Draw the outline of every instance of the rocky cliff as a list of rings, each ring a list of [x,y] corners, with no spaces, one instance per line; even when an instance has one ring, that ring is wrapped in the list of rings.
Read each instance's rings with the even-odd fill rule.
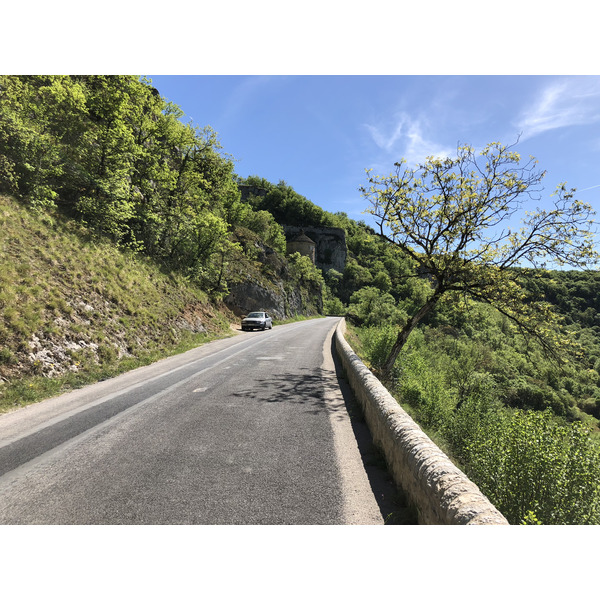
[[[340,228],[305,226],[307,227],[288,226],[284,225],[285,236],[289,241],[302,232],[316,243],[316,254],[315,265],[324,272],[334,269],[342,273],[346,264],[347,253],[346,238],[345,230]]]
[[[240,237],[236,240],[246,247],[246,253],[252,246],[253,261],[237,262],[234,269],[237,273],[228,284],[229,293],[224,300],[227,307],[239,317],[253,311],[267,311],[274,317],[281,320],[300,315],[312,315],[322,312],[322,293],[320,289],[310,285],[299,286],[289,272],[287,262],[279,255],[257,238],[252,238],[247,231],[245,237]]]

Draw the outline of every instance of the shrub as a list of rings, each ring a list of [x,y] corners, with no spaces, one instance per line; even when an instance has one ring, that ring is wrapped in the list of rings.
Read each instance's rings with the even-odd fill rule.
[[[115,348],[111,345],[107,344],[99,345],[98,352],[98,357],[102,363],[110,363],[116,360],[118,356]]]
[[[0,365],[3,364],[8,365],[13,364],[17,361],[16,360],[13,354],[10,349],[6,348],[1,348],[0,351]]]
[[[366,358],[373,368],[377,370],[382,367],[397,336],[397,328],[390,324],[359,329],[359,335]]]
[[[324,310],[325,314],[333,316],[342,316],[346,313],[346,308],[342,302],[342,301],[334,297],[324,302]]]
[[[488,374],[484,373],[474,373],[471,378],[470,394],[460,399],[451,417],[444,423],[443,432],[446,438],[451,445],[454,453],[460,460],[465,460],[468,455],[467,449],[472,442],[480,437],[493,420],[497,419],[502,406],[501,402],[497,398],[494,379]]]
[[[353,321],[366,327],[378,326],[384,323],[397,324],[406,320],[407,316],[405,312],[398,308],[395,300],[391,294],[382,292],[379,288],[367,286],[353,293],[350,299],[350,304],[347,312]]]
[[[406,402],[417,409],[419,421],[426,427],[432,427],[441,430],[451,417],[456,405],[456,394],[446,382],[445,371],[433,357],[428,356],[424,348],[417,348],[401,354],[399,362],[396,388],[401,400]]]
[[[468,474],[512,524],[522,523],[530,512],[543,524],[600,524],[600,450],[593,441],[586,426],[581,423],[561,424],[550,411],[523,411],[518,409],[497,414],[495,419],[488,420],[465,449]]]
[[[511,407],[524,409],[529,408],[542,411],[550,407],[556,415],[565,416],[568,414],[569,404],[558,395],[553,389],[535,386],[529,383],[520,383],[516,386],[508,389],[505,396],[506,404]]]

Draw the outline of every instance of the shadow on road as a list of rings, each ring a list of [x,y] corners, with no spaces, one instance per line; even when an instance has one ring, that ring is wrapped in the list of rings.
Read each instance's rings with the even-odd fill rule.
[[[293,373],[270,374],[263,376],[258,376],[253,380],[251,389],[238,392],[233,394],[234,397],[242,397],[248,399],[254,399],[260,402],[295,404],[304,406],[310,414],[327,413],[339,413],[339,419],[343,418],[346,411],[345,404],[341,401],[331,401],[331,394],[339,390],[338,380],[331,372],[320,368],[312,369],[305,368]]]
[[[366,473],[380,510],[386,524],[410,525],[417,524],[415,512],[409,505],[404,494],[395,485],[386,467],[385,459],[374,443],[360,407],[355,398],[345,377],[332,341],[332,353],[334,357],[335,373],[322,368],[302,369],[293,373],[271,374],[257,377],[253,381],[251,389],[236,393],[235,396],[267,403],[290,403],[302,405],[311,414],[328,413],[330,418],[343,420],[349,416],[352,428]],[[341,389],[342,398],[338,395]]]

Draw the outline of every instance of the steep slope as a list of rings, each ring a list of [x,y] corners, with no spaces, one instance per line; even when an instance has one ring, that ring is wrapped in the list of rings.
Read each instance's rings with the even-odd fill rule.
[[[204,293],[173,273],[164,273],[150,260],[118,250],[114,245],[91,234],[86,228],[55,213],[51,215],[31,212],[9,197],[0,196],[0,411],[69,385],[79,385],[89,378],[101,378],[216,337],[231,334],[230,325],[236,318],[226,307],[213,305]]]

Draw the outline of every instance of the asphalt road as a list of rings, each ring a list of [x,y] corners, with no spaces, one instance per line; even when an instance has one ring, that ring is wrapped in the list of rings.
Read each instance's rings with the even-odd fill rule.
[[[106,381],[0,416],[0,524],[378,524],[384,521],[383,493],[365,468],[363,455],[342,394],[331,353],[331,337],[338,319],[326,318],[279,326],[264,332],[242,333],[232,338],[220,340]]]

